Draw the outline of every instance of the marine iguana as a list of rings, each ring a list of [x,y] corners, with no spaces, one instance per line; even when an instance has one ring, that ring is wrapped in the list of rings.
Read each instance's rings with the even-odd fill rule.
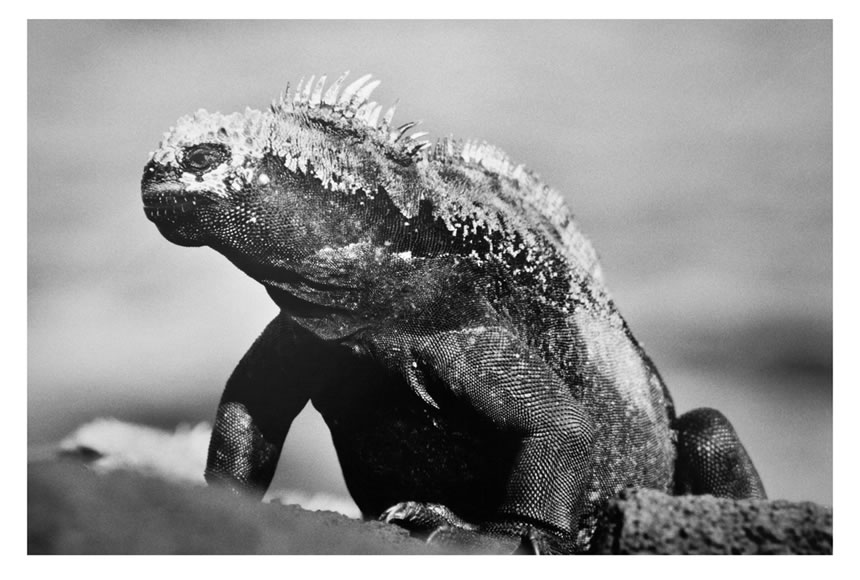
[[[168,240],[183,246],[211,246],[263,286],[280,309],[229,378],[217,412],[205,474],[207,481],[261,497],[270,483],[292,420],[310,400],[329,427],[348,489],[365,517],[395,522],[436,541],[477,541],[487,537],[504,538],[513,547],[539,553],[574,553],[587,549],[600,508],[626,486],[737,498],[766,496],[759,476],[729,422],[715,409],[699,409],[677,417],[665,384],[608,295],[594,249],[578,229],[560,194],[490,144],[445,138],[432,143],[413,132],[414,122],[393,128],[393,111],[368,100],[378,82],[365,75],[344,88],[346,73],[327,88],[324,76],[284,91],[269,108],[225,115],[203,111],[182,118],[165,136],[143,170],[142,193],[145,214]]]

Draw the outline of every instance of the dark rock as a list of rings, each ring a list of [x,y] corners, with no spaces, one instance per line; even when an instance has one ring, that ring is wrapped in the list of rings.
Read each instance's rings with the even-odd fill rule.
[[[832,509],[809,502],[722,499],[709,496],[671,496],[652,490],[640,489],[626,491],[610,503],[601,519],[591,547],[591,552],[597,554],[832,554]]]

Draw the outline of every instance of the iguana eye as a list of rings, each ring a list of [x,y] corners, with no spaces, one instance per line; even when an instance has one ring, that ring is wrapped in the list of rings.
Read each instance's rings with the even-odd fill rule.
[[[201,173],[221,163],[226,157],[226,152],[222,146],[218,145],[203,144],[203,145],[192,146],[185,151],[183,162],[187,169],[196,173]]]

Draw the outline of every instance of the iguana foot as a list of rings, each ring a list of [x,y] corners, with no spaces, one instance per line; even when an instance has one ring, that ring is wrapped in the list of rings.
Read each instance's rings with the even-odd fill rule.
[[[409,501],[399,503],[385,510],[380,516],[380,520],[398,525],[410,531],[412,536],[424,539],[428,544],[490,554],[500,554],[511,553],[516,549],[516,545],[501,545],[497,539],[477,532],[478,527],[460,518],[444,505],[440,504]]]
[[[460,518],[443,504],[409,501],[398,503],[386,510],[380,515],[379,519],[387,523],[394,523],[409,530],[414,533],[425,533],[429,535],[441,528],[448,527],[466,530],[474,530],[478,527]]]
[[[381,514],[380,520],[399,525],[407,529],[415,536],[423,538],[429,543],[437,545],[465,548],[469,550],[489,554],[551,554],[570,553],[573,547],[561,535],[531,524],[489,524],[485,526],[477,526],[462,519],[445,506],[440,504],[409,501],[396,504]]]

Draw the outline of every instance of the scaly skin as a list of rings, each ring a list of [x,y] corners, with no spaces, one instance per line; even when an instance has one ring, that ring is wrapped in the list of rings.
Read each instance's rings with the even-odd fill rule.
[[[209,245],[265,287],[281,310],[237,366],[224,391],[211,440],[206,478],[261,497],[271,481],[290,423],[310,400],[329,426],[349,491],[366,517],[383,517],[432,538],[477,543],[488,536],[535,553],[573,553],[587,548],[600,507],[627,485],[671,491],[764,497],[761,481],[729,423],[714,410],[700,410],[676,419],[670,397],[657,371],[631,333],[605,289],[596,255],[557,193],[490,145],[444,139],[434,145],[405,134],[414,124],[391,130],[391,113],[366,100],[377,83],[363,77],[342,90],[343,76],[324,92],[324,78],[285,93],[268,110],[226,116],[199,111],[169,131],[143,171],[142,191],[146,215],[169,241],[186,246]]]

